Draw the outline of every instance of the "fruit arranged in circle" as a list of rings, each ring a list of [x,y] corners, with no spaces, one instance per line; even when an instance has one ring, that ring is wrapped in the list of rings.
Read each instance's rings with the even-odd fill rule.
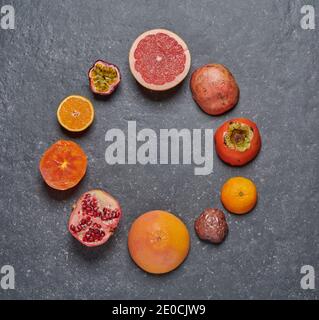
[[[145,88],[157,91],[162,91],[170,89],[176,86],[184,80],[189,71],[191,63],[191,58],[190,53],[186,44],[179,36],[172,32],[164,29],[156,29],[145,32],[137,38],[130,49],[129,58],[129,62],[131,71],[136,80]]]
[[[224,66],[220,64],[207,64],[194,71],[192,75],[190,84],[193,98],[203,111],[211,115],[220,115],[234,108],[239,99],[239,88],[235,79],[231,72]]]
[[[121,74],[119,68],[115,65],[105,61],[98,60],[92,67],[89,71],[88,75],[89,79],[90,87],[93,93],[99,95],[103,96],[107,96],[113,93],[120,83],[121,81]]]
[[[245,118],[234,118],[236,119],[229,120],[220,126],[215,133],[215,146],[218,156],[226,163],[233,166],[243,166],[255,158],[258,154],[261,148],[261,137],[256,124],[250,120]]]
[[[257,189],[254,183],[249,179],[242,177],[233,177],[226,182],[222,188],[221,193],[221,200],[225,208],[230,212],[236,214],[245,214],[251,211],[255,206],[257,202]]]
[[[66,190],[75,187],[85,175],[87,167],[87,156],[79,145],[71,141],[60,140],[55,143],[45,151],[41,159],[39,168],[42,176],[46,183],[51,187],[58,190]]]
[[[228,233],[228,225],[224,213],[218,209],[208,208],[203,211],[201,215],[196,219],[194,227],[197,234],[200,239],[208,241],[215,244],[219,244],[224,241]]]
[[[68,97],[61,102],[57,111],[57,115],[58,121],[62,127],[69,131],[74,132],[79,132],[83,131],[89,127],[92,123],[94,119],[94,108],[91,102],[87,99],[81,96],[72,95]]]
[[[95,247],[106,243],[115,231],[118,226],[122,214],[120,206],[117,200],[107,192],[100,190],[92,190],[82,195],[75,205],[70,217],[68,227],[71,234],[84,245],[88,247]]]
[[[190,237],[186,226],[179,218],[169,212],[157,210],[145,213],[135,220],[129,232],[128,241],[128,246],[131,257],[138,266],[147,272],[155,274],[160,274],[167,273],[177,268],[185,259],[188,254],[190,245]]]

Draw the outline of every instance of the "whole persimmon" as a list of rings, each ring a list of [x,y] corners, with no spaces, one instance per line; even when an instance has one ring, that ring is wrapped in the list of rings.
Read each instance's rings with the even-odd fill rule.
[[[255,185],[251,180],[244,177],[233,177],[228,180],[223,186],[221,192],[221,200],[225,208],[230,212],[236,214],[245,214],[251,211],[255,206],[257,202],[257,189]]]
[[[261,137],[257,125],[252,121],[246,118],[236,118],[227,121],[220,126],[217,130],[214,138],[216,151],[219,157],[226,163],[232,166],[241,166],[245,165],[251,161],[257,156],[261,149]]]
[[[169,212],[157,210],[145,213],[135,220],[129,232],[128,239],[128,246],[130,254],[134,262],[142,269],[147,272],[154,274],[162,274],[170,272],[180,266],[187,256],[190,248],[190,238],[188,230],[184,223],[177,217]]]
[[[71,141],[60,140],[55,143],[45,151],[41,159],[39,167],[42,176],[45,182],[51,187],[57,190],[67,190],[76,186],[82,179],[86,173],[87,165],[87,157],[85,153],[79,145]]]

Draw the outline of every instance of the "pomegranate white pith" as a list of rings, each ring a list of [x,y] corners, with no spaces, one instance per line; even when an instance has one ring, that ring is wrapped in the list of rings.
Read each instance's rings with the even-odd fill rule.
[[[190,69],[191,61],[191,56],[188,48],[185,42],[179,36],[172,32],[168,30],[162,29],[155,29],[143,33],[135,40],[130,50],[129,57],[130,70],[137,81],[144,87],[151,90],[158,91],[163,91],[168,90],[176,86],[184,80],[188,73]],[[143,39],[150,35],[162,34],[161,33],[165,34],[176,41],[182,48],[185,56],[185,60],[184,67],[183,71],[176,76],[173,80],[160,85],[152,83],[145,81],[142,74],[136,70],[136,63],[137,59],[135,57],[135,52],[138,46]],[[162,57],[158,56],[159,57],[151,57],[152,53],[148,53],[150,54],[150,60],[155,59],[161,61]]]
[[[93,190],[82,195],[75,205],[70,217],[68,227],[71,234],[79,241],[86,246],[91,247],[99,246],[107,242],[118,226],[122,214],[120,206],[117,200],[107,192],[100,190]]]

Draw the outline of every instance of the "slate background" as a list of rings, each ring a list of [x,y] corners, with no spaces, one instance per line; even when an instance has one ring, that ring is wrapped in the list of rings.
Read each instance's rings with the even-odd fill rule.
[[[0,31],[0,124],[1,128],[0,161],[0,265],[12,264],[16,271],[16,291],[0,291],[1,299],[214,299],[230,298],[243,299],[306,299],[319,297],[318,290],[306,291],[300,289],[300,266],[312,264],[319,274],[318,191],[318,66],[319,31],[303,31],[300,26],[300,8],[305,4],[314,4],[319,11],[317,1],[281,0],[130,1],[74,0],[59,1],[37,0],[6,1],[0,0],[0,4],[13,4],[16,10],[16,31]],[[227,119],[239,116],[247,117],[257,122],[262,134],[264,149],[256,160],[244,168],[229,168],[214,155],[214,173],[209,176],[193,176],[193,166],[108,166],[104,159],[106,131],[111,128],[127,129],[127,120],[137,120],[138,129],[151,128],[157,131],[162,128],[216,128]],[[211,117],[200,111],[191,98],[189,76],[181,87],[167,94],[151,94],[140,88],[130,75],[127,56],[133,40],[143,31],[158,27],[170,29],[184,38],[192,54],[192,70],[209,62],[223,63],[234,73],[241,89],[240,103],[234,110],[220,117]],[[142,213],[157,208],[171,211],[182,217],[191,232],[192,247],[187,261],[176,271],[164,276],[151,276],[138,269],[130,259],[126,245],[128,229],[135,218]],[[105,188],[120,200],[125,215],[118,232],[106,246],[91,250],[84,248],[69,235],[66,227],[72,203],[84,192],[92,188]],[[206,206],[220,207],[219,190],[225,180],[235,174],[252,178],[258,186],[260,197],[257,208],[244,218],[226,214],[231,229],[227,239],[220,247],[199,242],[193,231],[193,220]],[[52,143],[61,138],[74,139],[88,153],[89,165],[87,176],[75,190],[63,193],[54,192],[45,186],[39,174],[38,163],[41,155]],[[69,94],[80,94],[93,99],[96,110],[96,121],[89,131],[78,137],[71,136],[60,128],[56,120],[56,110],[60,101]],[[86,73],[92,63],[99,58],[106,59],[120,66],[124,79],[118,91],[107,101],[94,99],[88,87]]]

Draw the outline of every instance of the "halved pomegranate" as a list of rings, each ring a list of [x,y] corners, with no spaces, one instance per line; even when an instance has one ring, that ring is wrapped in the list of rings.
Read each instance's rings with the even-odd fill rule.
[[[119,68],[115,65],[101,60],[98,60],[92,67],[89,71],[88,75],[92,92],[98,95],[106,96],[112,94],[117,87],[121,81],[121,76]]]
[[[122,214],[120,206],[117,200],[107,192],[100,190],[92,190],[82,195],[75,205],[70,217],[68,226],[69,230],[74,237],[83,244],[88,247],[92,247],[99,246],[107,242],[117,228]]]

